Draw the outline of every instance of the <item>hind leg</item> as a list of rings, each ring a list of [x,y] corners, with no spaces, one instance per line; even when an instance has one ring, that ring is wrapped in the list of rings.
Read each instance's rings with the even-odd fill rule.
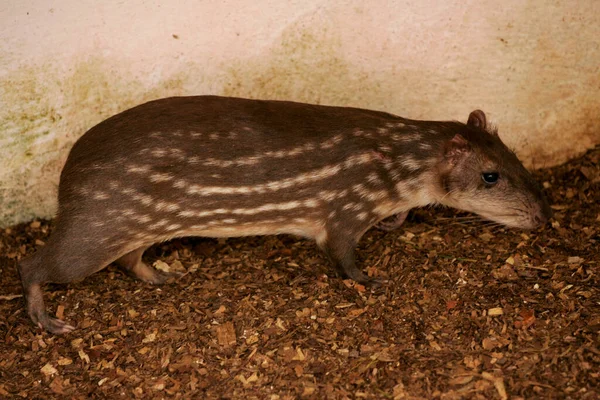
[[[76,251],[72,254],[60,252],[60,246],[56,244],[56,240],[50,240],[47,245],[40,249],[33,255],[21,261],[18,268],[23,288],[29,316],[34,324],[55,334],[68,333],[76,328],[59,319],[51,317],[47,314],[43,296],[42,286],[46,283],[66,283],[83,278],[102,268],[108,264],[98,257],[96,252],[90,251],[83,255]],[[76,250],[80,248],[73,246]]]
[[[67,283],[82,279],[104,268],[114,259],[109,255],[117,253],[122,242],[110,237],[110,233],[100,232],[81,232],[80,225],[70,224],[63,221],[57,226],[45,246],[41,247],[35,254],[21,261],[18,268],[22,283],[29,316],[34,324],[55,334],[61,334],[73,331],[73,327],[58,319],[50,317],[47,313],[44,302],[42,288],[45,283]]]
[[[54,334],[64,334],[72,331],[76,328],[57,318],[50,317],[46,312],[41,285],[33,283],[28,285],[24,284],[24,292],[27,304],[28,314],[35,325],[42,329],[45,329]]]
[[[131,252],[126,254],[115,261],[116,263],[131,275],[143,281],[155,284],[161,284],[171,278],[176,278],[181,276],[182,274],[178,272],[166,272],[157,270],[152,268],[142,261],[142,256],[147,247],[143,246]]]

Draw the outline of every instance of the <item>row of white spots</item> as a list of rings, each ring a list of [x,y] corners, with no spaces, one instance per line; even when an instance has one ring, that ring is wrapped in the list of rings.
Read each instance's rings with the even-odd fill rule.
[[[138,151],[139,155],[145,156],[149,155],[155,158],[160,158],[167,157],[174,158],[181,161],[185,159],[186,155],[184,151],[178,148],[166,148],[159,147],[155,148],[144,148]],[[138,172],[136,171],[127,171],[130,172]]]
[[[269,191],[276,191],[329,178],[336,175],[343,170],[366,164],[372,162],[375,156],[372,152],[368,152],[351,156],[339,164],[330,165],[308,172],[300,174],[294,177],[284,179],[251,186],[202,186],[195,184],[188,184],[182,180],[175,181],[174,187],[183,189],[187,187],[186,192],[193,195],[208,196],[218,194],[242,194],[265,193]]]
[[[310,199],[302,201],[292,201],[281,203],[268,203],[255,208],[239,208],[231,209],[221,208],[201,211],[185,210],[180,211],[177,215],[184,218],[197,217],[195,218],[209,217],[215,215],[227,215],[231,214],[236,215],[253,215],[265,212],[276,211],[286,211],[301,207],[306,208],[316,208],[320,205],[318,201],[313,199]]]
[[[321,200],[328,201],[328,202],[333,201],[336,199],[342,198],[348,195],[349,191],[348,189],[343,189],[345,190],[325,190],[318,192],[317,197],[321,199]]]
[[[280,159],[297,156],[306,152],[313,151],[316,147],[314,143],[309,143],[287,150],[268,151],[264,153],[250,156],[242,157],[232,160],[226,160],[211,158],[202,159],[196,155],[188,158],[187,162],[192,165],[199,164],[204,166],[219,167],[225,168],[235,166],[244,166],[255,165],[268,158]]]

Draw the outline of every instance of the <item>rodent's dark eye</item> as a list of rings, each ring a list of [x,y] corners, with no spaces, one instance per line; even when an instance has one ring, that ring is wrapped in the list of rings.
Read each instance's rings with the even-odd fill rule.
[[[499,178],[499,174],[496,172],[484,172],[486,173],[482,173],[482,178],[485,183],[489,185],[493,185],[493,184],[497,183],[497,182]]]

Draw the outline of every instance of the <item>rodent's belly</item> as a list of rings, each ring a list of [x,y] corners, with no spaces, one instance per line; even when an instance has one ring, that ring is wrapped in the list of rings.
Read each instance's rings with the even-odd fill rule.
[[[291,234],[318,240],[325,235],[325,228],[324,223],[314,220],[306,220],[302,222],[294,221],[287,221],[283,217],[281,221],[255,221],[242,223],[230,226],[218,226],[192,225],[177,232],[175,236],[180,236],[219,237],[229,237],[254,236],[280,234]]]

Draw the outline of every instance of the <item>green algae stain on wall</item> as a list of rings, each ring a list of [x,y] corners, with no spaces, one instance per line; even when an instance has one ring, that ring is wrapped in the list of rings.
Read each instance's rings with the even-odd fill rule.
[[[222,86],[221,91],[222,95],[270,99],[282,99],[324,104],[368,107],[380,109],[385,109],[388,102],[394,98],[394,92],[389,82],[393,81],[391,73],[366,71],[343,56],[341,40],[334,31],[325,25],[316,26],[295,24],[283,32],[278,42],[264,54],[248,59],[242,59],[222,67],[224,72],[220,79]]]
[[[0,109],[0,199],[0,226],[7,226],[39,217],[53,217],[56,207],[56,193],[60,171],[72,145],[85,131],[104,119],[122,110],[154,98],[179,94],[183,91],[184,82],[188,80],[187,73],[175,75],[151,87],[129,75],[115,75],[107,61],[100,58],[90,58],[75,65],[71,73],[66,75],[51,63],[34,67],[22,68],[5,76],[0,83],[3,105]]]

